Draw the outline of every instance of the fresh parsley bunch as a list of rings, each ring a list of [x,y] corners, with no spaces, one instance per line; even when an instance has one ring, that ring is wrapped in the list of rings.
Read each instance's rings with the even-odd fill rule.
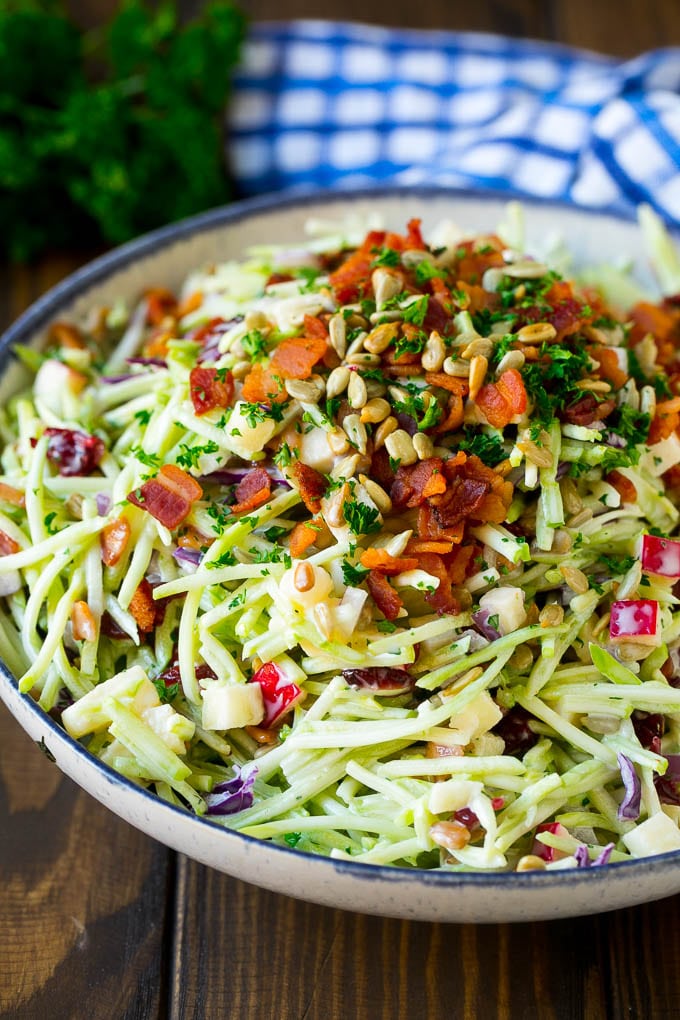
[[[27,260],[49,246],[121,242],[149,229],[228,200],[230,191],[223,158],[222,116],[244,31],[244,16],[232,3],[219,0],[202,7],[199,16],[182,25],[173,0],[152,9],[141,0],[127,0],[107,27],[85,35],[68,19],[59,5],[48,0],[9,0],[0,6],[0,224],[0,254],[15,260]]]

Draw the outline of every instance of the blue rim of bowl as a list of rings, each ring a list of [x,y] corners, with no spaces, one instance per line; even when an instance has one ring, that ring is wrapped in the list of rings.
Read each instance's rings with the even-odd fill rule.
[[[192,236],[269,212],[315,205],[358,201],[378,197],[431,198],[459,201],[468,198],[492,203],[520,200],[527,209],[552,207],[565,213],[580,212],[633,224],[634,217],[615,211],[597,211],[571,203],[485,189],[461,189],[433,186],[378,185],[359,189],[325,189],[282,196],[274,194],[241,201],[196,215],[148,233],[97,258],[68,276],[35,301],[0,337],[0,371],[4,370],[11,357],[13,345],[23,342],[49,322],[62,306],[135,260],[153,254],[170,243],[186,240]],[[460,872],[418,869],[341,860],[305,853],[244,834],[167,802],[146,788],[138,785],[89,753],[85,747],[72,737],[27,694],[20,694],[17,680],[0,659],[0,677],[19,694],[37,720],[50,731],[51,736],[74,752],[84,764],[111,784],[154,805],[155,809],[223,834],[225,845],[233,838],[246,842],[254,851],[274,852],[298,859],[362,880],[415,883],[452,890],[464,885],[504,890],[535,886],[542,888],[574,884],[583,880],[596,885],[614,878],[627,880],[644,871],[674,870],[680,863],[680,850],[645,858],[611,863],[603,867],[575,868],[547,871],[511,872]],[[161,832],[152,837],[163,841]]]

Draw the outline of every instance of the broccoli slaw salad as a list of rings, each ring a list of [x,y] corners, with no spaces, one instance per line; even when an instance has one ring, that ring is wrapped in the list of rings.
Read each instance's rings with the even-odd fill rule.
[[[17,348],[34,381],[0,411],[0,655],[27,693],[95,757],[163,799],[231,829],[284,846],[343,860],[460,872],[581,869],[680,849],[680,540],[672,538],[680,519],[680,262],[662,225],[650,209],[641,210],[641,228],[665,298],[649,297],[617,267],[577,271],[560,248],[538,254],[525,243],[522,209],[513,203],[496,231],[472,236],[443,221],[425,238],[416,219],[398,234],[371,222],[312,222],[297,247],[258,247],[240,261],[203,267],[189,274],[179,293],[153,286],[134,303],[93,309],[84,321],[54,321],[43,351]]]

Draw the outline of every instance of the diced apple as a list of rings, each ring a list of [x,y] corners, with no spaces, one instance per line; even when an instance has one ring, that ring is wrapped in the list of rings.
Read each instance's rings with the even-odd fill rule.
[[[638,643],[652,644],[656,641],[658,626],[658,602],[654,600],[640,599],[614,602],[611,607],[610,630],[610,640],[633,640]]]
[[[680,541],[646,534],[642,540],[641,562],[643,571],[647,573],[665,577],[680,578]]]
[[[219,731],[242,728],[249,725],[258,725],[263,721],[265,713],[263,697],[259,685],[247,684],[232,684],[212,683],[206,685],[202,693],[202,724],[204,729]]]

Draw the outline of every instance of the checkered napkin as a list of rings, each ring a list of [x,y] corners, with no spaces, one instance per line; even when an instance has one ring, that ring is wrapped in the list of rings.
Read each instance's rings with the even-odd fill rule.
[[[642,201],[649,202],[669,220],[680,225],[680,49],[655,50],[625,62],[556,45],[481,34],[403,31],[346,23],[300,21],[253,25],[236,80],[230,115],[229,159],[241,193],[249,195],[284,190],[334,186],[352,188],[385,181],[493,189],[575,202],[598,209],[629,211]]]

